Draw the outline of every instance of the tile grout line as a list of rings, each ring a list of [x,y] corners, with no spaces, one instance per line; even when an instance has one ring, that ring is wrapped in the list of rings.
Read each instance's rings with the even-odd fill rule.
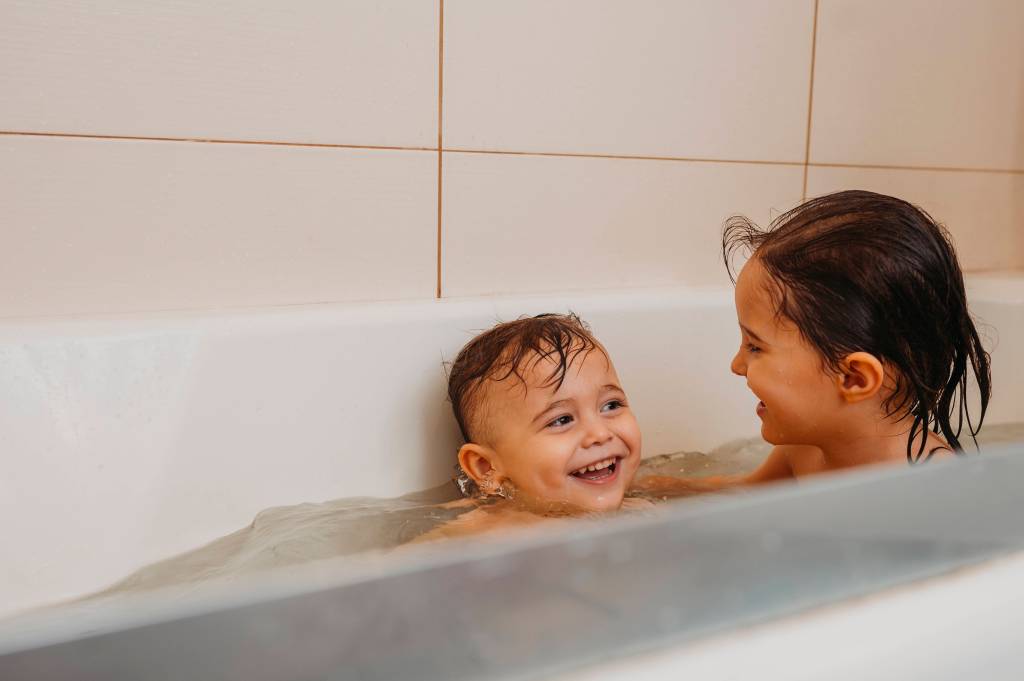
[[[197,143],[231,145],[276,146],[306,148],[325,148],[400,151],[435,151],[437,147],[422,147],[387,145],[371,145],[280,141],[183,137],[163,136],[139,136],[83,133],[71,133],[20,131],[0,131],[0,136],[48,137],[61,138],[122,141],[145,141],[168,142]]]
[[[610,154],[578,152],[553,152],[498,150],[485,150],[462,148],[444,148],[446,153],[480,154],[543,157],[597,159],[660,161],[757,165],[803,166],[803,161],[784,161],[721,159],[693,157],[679,157],[644,155]]]
[[[813,100],[815,73],[816,49],[819,9],[820,0],[815,0],[812,28],[812,37],[808,102],[807,109],[807,118],[805,144],[805,151],[803,167],[802,196],[801,202],[806,201],[810,160],[811,131],[813,116]]]
[[[109,140],[114,141],[144,141],[248,145],[362,150],[437,152],[469,154],[527,156],[536,157],[660,161],[690,163],[703,163],[828,168],[978,173],[1024,175],[1024,168],[998,168],[857,163],[754,160],[750,159],[730,159],[571,152],[551,152],[448,148],[438,145],[422,147],[318,143],[306,143],[275,141],[210,139],[201,138],[109,135],[16,131],[0,131],[0,136],[15,137],[19,136]]]
[[[940,172],[976,173],[997,174],[1024,175],[1024,169],[986,168],[946,166],[919,166],[886,164],[811,162],[810,167],[854,169],[885,170]]]
[[[442,225],[443,171],[442,167],[443,153],[443,85],[444,41],[444,0],[439,0],[438,63],[438,98],[437,163],[437,206],[436,281],[435,298],[439,300],[442,296]]]
[[[501,155],[564,158],[659,161],[694,163],[752,165],[761,165],[795,167],[818,167],[864,169],[981,173],[1002,174],[1024,174],[1024,169],[944,166],[915,166],[911,165],[794,161],[777,161],[746,159],[728,159],[693,157],[682,157],[572,152],[550,152],[474,149],[451,147],[444,147],[443,152],[484,155]]]

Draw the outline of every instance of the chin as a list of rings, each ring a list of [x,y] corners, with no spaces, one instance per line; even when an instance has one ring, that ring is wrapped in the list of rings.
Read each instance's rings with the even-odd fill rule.
[[[610,493],[601,499],[594,499],[580,500],[578,506],[583,510],[589,512],[605,512],[618,510],[622,504],[624,496],[623,492],[619,491]]]

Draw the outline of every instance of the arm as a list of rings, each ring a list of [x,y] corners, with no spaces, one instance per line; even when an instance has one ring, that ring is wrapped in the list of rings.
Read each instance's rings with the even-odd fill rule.
[[[794,477],[788,458],[788,448],[784,446],[776,446],[757,469],[747,475],[737,476],[713,476],[701,478],[679,478],[664,476],[649,476],[641,479],[634,483],[634,488],[650,493],[668,496],[683,496],[720,491],[727,489],[771,482]]]

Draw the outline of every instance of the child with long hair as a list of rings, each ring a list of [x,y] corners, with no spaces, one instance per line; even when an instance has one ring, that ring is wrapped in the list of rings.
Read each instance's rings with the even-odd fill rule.
[[[980,431],[991,393],[989,359],[969,312],[962,273],[947,232],[922,210],[900,199],[864,191],[845,191],[813,199],[778,217],[767,229],[760,229],[742,216],[728,220],[723,237],[723,256],[732,278],[742,343],[731,364],[732,373],[744,378],[756,398],[763,439],[776,446],[761,466],[745,477],[697,480],[647,479],[640,485],[663,492],[711,490],[728,486],[766,482],[870,464],[921,462],[963,451],[964,428],[972,439]],[[736,277],[731,262],[742,251],[751,256]],[[971,415],[968,384],[974,376],[978,413]]]

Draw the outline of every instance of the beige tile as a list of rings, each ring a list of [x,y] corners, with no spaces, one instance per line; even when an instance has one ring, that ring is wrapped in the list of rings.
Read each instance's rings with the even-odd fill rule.
[[[438,0],[314,0],[287,4],[272,0],[229,0],[206,2],[108,0],[102,3],[46,2],[7,0],[0,14],[0,92],[4,93],[0,116],[0,130],[289,141],[370,145],[436,146],[437,118]]]
[[[281,304],[347,300],[431,297],[436,283],[436,154],[429,152],[328,149],[250,145],[17,137],[0,137],[0,185],[5,198],[0,203],[0,316],[82,313]]]
[[[788,209],[800,196],[802,167],[792,166],[446,153],[444,158],[443,245],[443,291],[446,296],[652,286],[680,283],[710,284],[727,282],[720,254],[721,227],[725,217],[742,212],[757,220],[768,222],[770,208]]]
[[[1024,4],[1018,0],[952,0],[940,3],[928,0],[821,0],[815,77],[811,159],[817,162],[1007,169],[1024,169],[1024,15]]]
[[[813,196],[846,189],[863,189],[896,196],[920,206],[948,228],[955,243],[964,270],[985,270],[1024,267],[1024,174],[835,168],[811,167],[808,179],[808,195]]]
[[[802,162],[804,156],[814,0],[733,0],[729,2],[677,2],[673,0],[518,0],[514,2],[447,0],[445,4],[445,49],[444,122],[446,147],[498,150],[574,152]]]

